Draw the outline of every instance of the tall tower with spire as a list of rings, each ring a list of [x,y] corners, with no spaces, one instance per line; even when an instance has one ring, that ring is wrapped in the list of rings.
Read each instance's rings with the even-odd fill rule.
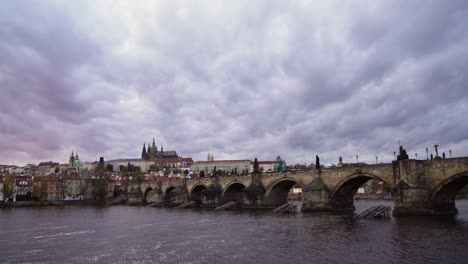
[[[155,141],[154,137],[151,144],[148,144],[148,147],[146,153],[146,158],[143,157],[143,154],[142,157],[143,159],[150,160],[155,159],[158,155],[158,149],[155,142]]]
[[[147,154],[145,142],[144,143],[142,151],[141,158],[141,159],[146,160],[148,160],[148,154]]]
[[[73,167],[74,165],[75,158],[73,149],[72,151],[69,159],[69,163],[70,167]]]

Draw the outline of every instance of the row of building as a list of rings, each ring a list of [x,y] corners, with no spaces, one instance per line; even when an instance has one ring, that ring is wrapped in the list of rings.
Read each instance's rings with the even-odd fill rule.
[[[214,160],[213,154],[208,154],[207,161],[196,161],[195,163],[191,157],[180,157],[175,150],[165,151],[162,145],[160,149],[156,146],[154,138],[151,144],[143,144],[143,146],[140,158],[129,158],[108,160],[104,161],[106,167],[115,172],[119,172],[126,169],[131,165],[138,168],[143,172],[151,172],[160,173],[175,172],[175,174],[183,174],[180,172],[185,172],[199,174],[203,172],[207,175],[215,170],[228,174],[234,174],[251,173],[253,170],[253,160],[246,159],[234,160]],[[286,171],[286,162],[278,155],[275,160],[263,161],[259,161],[259,169],[263,172],[271,172]],[[94,170],[98,162],[81,162],[76,153],[74,157],[73,151],[67,168],[73,167],[77,170],[85,169]],[[59,169],[62,170],[64,166]],[[53,168],[49,168],[51,171]]]
[[[226,176],[252,173],[254,161],[248,159],[228,160],[215,160],[212,154],[208,154],[207,161],[195,161],[190,157],[180,157],[175,150],[165,151],[162,145],[158,150],[154,138],[152,144],[146,145],[144,142],[140,158],[104,160],[89,162],[82,162],[77,152],[72,151],[67,163],[61,163],[50,161],[42,162],[37,165],[31,164],[22,167],[13,165],[0,165],[0,201],[2,197],[3,176],[7,173],[15,178],[15,198],[27,200],[37,196],[38,184],[46,182],[46,190],[42,190],[42,195],[46,194],[47,200],[77,200],[89,198],[84,189],[88,181],[92,180],[98,163],[102,163],[108,173],[109,182],[117,185],[124,172],[139,170],[146,177],[208,177],[216,175],[222,175]],[[272,172],[286,171],[286,162],[278,155],[275,160],[258,162],[260,171],[267,173]],[[33,190],[36,185],[36,194]]]
[[[112,177],[106,177],[106,179],[98,179],[91,174],[88,174],[88,177],[83,177],[85,174],[74,172],[51,173],[46,175],[37,176],[12,174],[8,173],[0,174],[0,201],[4,201],[7,197],[4,187],[11,188],[11,196],[9,198],[13,201],[53,201],[86,200],[95,199],[96,194],[95,190],[96,186],[95,180],[104,180],[105,184],[105,197],[113,197],[115,182]]]
[[[234,174],[251,173],[253,170],[253,160],[248,159],[228,160],[215,160],[212,154],[208,154],[207,160],[194,162],[191,157],[180,157],[175,150],[165,151],[162,146],[158,149],[153,138],[152,144],[148,144],[148,146],[144,143],[140,158],[126,158],[109,160],[105,160],[104,164],[108,171],[116,172],[120,172],[129,168],[129,164],[133,168],[137,168],[142,172],[152,172],[158,174],[164,173],[167,177],[167,173],[180,174],[184,172],[199,174],[202,172],[209,174],[215,170],[220,171],[226,174]],[[77,152],[72,151],[68,163],[59,163],[51,161],[38,163],[40,165],[29,164],[23,167],[11,165],[0,165],[0,173],[8,171],[13,174],[32,175],[46,175],[50,173],[71,172],[79,172],[85,169],[92,172],[96,167],[99,161],[89,162],[82,162]],[[259,169],[263,172],[271,172],[286,171],[286,162],[278,155],[275,160],[259,161]]]

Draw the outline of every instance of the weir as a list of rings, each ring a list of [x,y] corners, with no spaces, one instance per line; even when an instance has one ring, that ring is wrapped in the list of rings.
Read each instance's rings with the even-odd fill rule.
[[[291,203],[286,203],[274,209],[273,212],[276,214],[280,214],[286,212],[296,212],[297,210],[296,205]]]
[[[227,203],[215,208],[214,211],[226,210],[227,209],[234,207],[237,203],[235,202],[229,202]]]

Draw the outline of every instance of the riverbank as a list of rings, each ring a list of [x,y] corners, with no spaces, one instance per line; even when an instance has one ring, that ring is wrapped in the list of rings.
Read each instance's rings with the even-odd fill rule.
[[[102,202],[95,200],[64,200],[66,201],[60,200],[62,201],[42,201],[44,202],[36,201],[23,201],[9,202],[7,206],[3,203],[0,203],[0,208],[21,207],[31,207],[52,206],[73,206],[94,205],[102,205]]]

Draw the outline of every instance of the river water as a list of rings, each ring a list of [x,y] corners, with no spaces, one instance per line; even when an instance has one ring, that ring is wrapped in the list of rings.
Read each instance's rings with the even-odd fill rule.
[[[107,207],[75,206],[61,207],[0,209],[0,263],[468,263],[468,200],[456,201],[461,214],[454,217],[411,217],[374,220],[355,219],[349,214],[315,213],[276,215],[268,211],[224,211],[216,213],[210,210],[174,209],[120,206]],[[358,212],[375,203],[359,201],[355,203]],[[381,204],[392,204],[388,202],[377,202]]]

